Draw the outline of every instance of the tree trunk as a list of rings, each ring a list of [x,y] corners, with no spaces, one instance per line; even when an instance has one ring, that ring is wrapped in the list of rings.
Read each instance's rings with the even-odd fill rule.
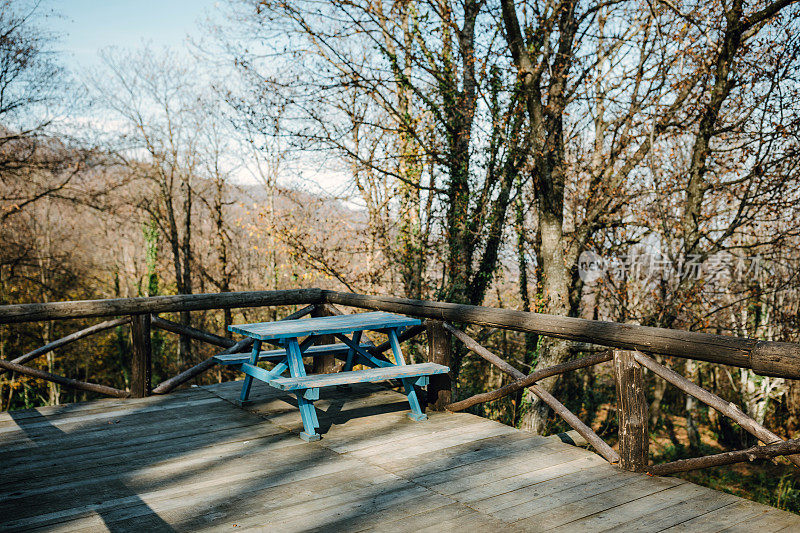
[[[530,124],[528,138],[531,144],[533,181],[537,201],[539,230],[538,264],[541,268],[541,285],[544,302],[544,312],[556,315],[569,315],[570,265],[567,261],[563,225],[564,197],[566,169],[563,129],[563,119],[567,103],[566,92],[570,69],[574,60],[574,41],[578,25],[575,0],[564,0],[553,7],[557,24],[538,38],[543,40],[554,39],[558,52],[551,57],[534,54],[542,53],[540,47],[528,41],[527,29],[520,26],[515,3],[510,0],[501,0],[504,29],[511,57],[517,69]],[[569,354],[567,342],[548,338],[541,346],[537,369],[567,361]],[[543,432],[549,409],[545,403],[535,398],[521,423],[525,429],[537,433]],[[538,384],[547,392],[552,393],[558,378],[554,376]],[[541,64],[549,69],[547,85],[543,84]]]
[[[650,427],[654,428],[658,427],[658,422],[661,415],[661,406],[667,387],[667,382],[664,380],[657,377],[654,377],[652,388],[653,392],[653,398],[650,404]],[[664,364],[664,360],[663,356],[655,355],[654,358],[659,364]]]
[[[418,155],[421,151],[411,131],[415,128],[415,114],[412,103],[412,89],[404,82],[399,82],[397,91],[400,137],[400,152],[398,173],[401,179],[398,185],[400,200],[399,224],[400,272],[405,296],[409,298],[420,299],[422,295],[422,275],[424,267],[424,258],[420,214],[420,198],[421,162]],[[401,28],[403,33],[404,66],[403,71],[405,79],[411,76],[412,62],[409,55],[413,47],[413,36],[410,29],[409,1],[405,0],[399,3],[400,7]],[[394,43],[388,38],[387,46],[394,48]]]
[[[697,399],[690,395],[685,395],[686,427],[690,450],[695,451],[699,448],[700,442],[700,436],[698,426],[696,409],[698,404]],[[690,360],[686,360],[685,371],[685,377],[694,383],[698,382],[699,369],[696,361]]]
[[[191,278],[192,258],[191,244],[192,224],[192,201],[193,192],[188,177],[185,177],[181,187],[184,189],[184,232],[182,242],[182,286],[180,292],[183,294],[192,294],[192,282]],[[181,335],[179,349],[179,361],[182,365],[191,360],[191,338],[185,335]],[[180,324],[187,327],[191,325],[191,319],[189,311],[180,312]]]
[[[541,234],[540,259],[542,266],[542,287],[546,313],[557,315],[567,315],[569,310],[569,272],[565,264],[561,211],[540,212],[540,230]],[[562,363],[569,358],[569,350],[568,341],[546,337],[542,342],[536,368],[542,368]],[[521,423],[521,428],[539,435],[544,431],[550,408],[536,396],[532,402]],[[538,383],[542,388],[551,393],[554,389],[559,378],[555,376]],[[556,205],[563,205],[560,201]]]
[[[448,301],[468,304],[475,242],[470,229],[469,217],[470,200],[471,133],[475,111],[477,85],[474,52],[475,24],[479,8],[475,0],[466,0],[464,4],[464,26],[457,31],[458,47],[461,63],[461,89],[454,83],[443,88],[446,100],[453,102],[444,109],[448,124],[447,140],[448,146],[447,160],[448,168],[447,201],[446,227],[448,250]],[[452,42],[451,27],[443,25],[443,38],[448,55]],[[457,70],[454,66],[449,76],[451,81],[456,81]],[[455,350],[453,354],[458,364],[460,350]],[[455,65],[452,58],[448,58],[448,64]]]

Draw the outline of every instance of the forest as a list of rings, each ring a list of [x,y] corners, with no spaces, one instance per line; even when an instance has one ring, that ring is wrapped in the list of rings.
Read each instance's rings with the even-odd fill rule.
[[[151,47],[103,49],[98,68],[84,73],[67,69],[47,22],[58,8],[39,2],[0,0],[0,304],[310,287],[463,303],[776,341],[800,342],[800,9],[793,0],[521,0],[227,0],[203,23],[203,36],[180,50]],[[664,460],[755,444],[735,423],[647,374],[652,454]],[[785,438],[800,434],[800,382],[757,375],[752,370],[662,357],[659,361],[722,397]],[[126,388],[130,378],[130,333],[122,326],[44,356],[31,364],[55,373]],[[800,513],[800,477],[783,459],[690,474],[692,480]],[[540,382],[600,434],[613,442],[617,427],[612,367],[603,365]],[[469,334],[526,372],[599,350],[596,346],[476,327]],[[475,413],[545,435],[569,429],[529,392],[473,408]],[[0,409],[9,410],[87,400],[93,396],[11,373],[0,374]],[[0,359],[10,360],[93,322],[76,320],[0,326]],[[153,334],[155,382],[213,354],[213,347],[160,332]],[[499,387],[510,379],[463,348],[454,353],[454,400]],[[170,319],[224,335],[230,323],[275,319],[296,309],[182,313]],[[232,380],[235,374],[216,369],[199,380]],[[410,350],[424,357],[424,340]]]

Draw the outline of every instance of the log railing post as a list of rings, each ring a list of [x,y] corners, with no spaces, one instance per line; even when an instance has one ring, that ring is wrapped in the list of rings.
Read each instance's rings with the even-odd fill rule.
[[[428,362],[451,366],[451,344],[452,334],[444,328],[442,321],[434,320],[429,320],[425,322],[428,342]],[[452,391],[451,378],[449,374],[439,374],[431,376],[427,390],[427,403],[430,410],[435,411],[444,411],[446,406],[452,402]]]
[[[333,354],[326,354],[313,357],[313,368],[312,372],[315,374],[332,373],[336,371],[336,361]],[[311,313],[311,317],[318,317],[331,316],[335,314],[328,306],[322,305],[316,305]],[[314,344],[321,345],[332,344],[336,343],[336,338],[332,335],[322,335]]]
[[[151,338],[151,317],[149,313],[132,315],[131,320],[132,349],[131,382],[131,396],[135,398],[142,398],[150,395],[152,390],[151,385],[152,363]]]
[[[635,361],[633,352],[625,350],[615,350],[613,359],[616,385],[619,432],[619,443],[620,467],[626,470],[637,472],[645,471],[648,465],[649,442],[648,421],[648,406],[645,393],[642,367]]]

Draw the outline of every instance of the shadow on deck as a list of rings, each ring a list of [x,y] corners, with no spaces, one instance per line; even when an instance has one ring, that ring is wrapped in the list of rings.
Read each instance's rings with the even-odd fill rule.
[[[530,434],[469,414],[433,413],[428,421],[419,423],[408,420],[406,397],[377,385],[360,385],[346,393],[325,388],[317,405],[324,439],[308,445],[297,437],[302,426],[295,402],[288,396],[257,381],[251,396],[256,403],[245,411],[232,405],[241,383],[232,382],[138,400],[105,400],[0,414],[0,530],[173,531],[263,529],[282,531],[326,530],[461,531],[759,531],[800,531],[800,517],[674,478],[657,478],[618,470],[591,452]]]

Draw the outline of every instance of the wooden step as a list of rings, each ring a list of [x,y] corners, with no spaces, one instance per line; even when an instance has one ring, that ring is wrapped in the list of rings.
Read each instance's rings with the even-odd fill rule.
[[[296,378],[277,378],[269,380],[269,385],[282,390],[295,390],[357,383],[386,381],[392,379],[400,379],[441,374],[449,372],[449,367],[433,363],[416,364],[402,365],[328,374],[314,374]]]
[[[349,350],[348,346],[342,343],[326,345],[311,346],[304,352],[303,356],[315,356],[329,354],[341,357],[346,356]],[[236,365],[249,362],[251,355],[248,353],[237,353],[233,354],[218,355],[213,358],[218,364],[225,365]],[[260,352],[259,361],[276,361],[286,356],[285,349],[276,349]],[[366,350],[374,346],[371,344],[361,344],[361,347]]]

